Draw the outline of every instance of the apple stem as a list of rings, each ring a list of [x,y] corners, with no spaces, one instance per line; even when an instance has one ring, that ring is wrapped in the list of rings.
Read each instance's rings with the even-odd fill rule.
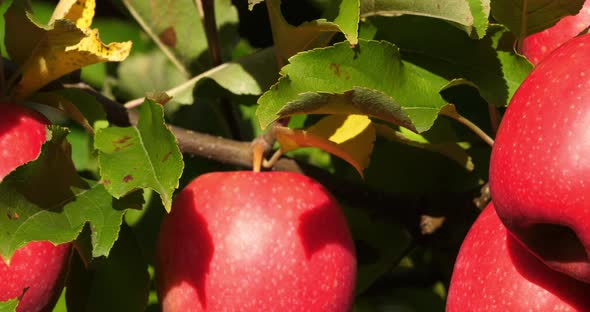
[[[490,146],[493,146],[494,142],[494,140],[484,131],[475,124],[468,119],[464,117],[457,112],[453,110],[455,112],[453,113],[449,113],[445,111],[441,110],[438,114],[444,115],[453,119],[461,123],[467,127],[477,135],[485,142]]]
[[[269,168],[268,163],[264,157],[265,154],[271,149],[274,144],[275,140],[274,133],[274,123],[270,129],[261,135],[257,137],[251,142],[251,146],[253,155],[252,162],[252,167],[254,172],[260,172],[262,167]],[[273,162],[270,167],[274,164]],[[273,154],[273,159],[275,156]]]
[[[263,162],[263,167],[269,169],[273,167],[278,161],[283,154],[283,150],[282,149],[277,149],[269,160],[264,159]]]
[[[500,124],[501,118],[499,113],[498,110],[494,104],[489,103],[488,106],[488,110],[490,118],[491,125],[492,131],[494,135],[496,134]]]

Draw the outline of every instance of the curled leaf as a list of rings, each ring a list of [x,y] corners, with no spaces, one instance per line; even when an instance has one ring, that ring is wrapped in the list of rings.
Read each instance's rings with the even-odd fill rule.
[[[279,143],[283,152],[305,147],[318,147],[348,162],[363,176],[363,170],[368,167],[370,157],[376,136],[375,129],[371,121],[367,116],[361,115],[330,115],[322,119],[317,123],[306,130],[297,130],[284,127],[278,127],[274,128],[274,134]]]
[[[18,4],[13,4],[6,13],[6,47],[12,59],[20,65],[22,77],[17,86],[15,92],[16,98],[24,98],[36,91],[48,83],[62,76],[88,65],[109,61],[123,61],[128,55],[132,45],[131,41],[105,45],[99,38],[98,30],[90,28],[94,14],[95,0],[62,0],[57,6],[49,26],[42,25],[34,21],[28,12]]]

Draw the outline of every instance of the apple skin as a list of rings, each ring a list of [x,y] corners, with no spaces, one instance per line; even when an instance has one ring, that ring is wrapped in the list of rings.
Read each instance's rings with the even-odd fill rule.
[[[236,171],[207,173],[193,180],[176,198],[170,214],[166,216],[161,227],[157,251],[156,272],[159,298],[164,311],[349,311],[352,305],[356,276],[356,262],[354,246],[345,218],[335,199],[317,182],[300,174],[285,172],[266,172]]]
[[[34,111],[19,105],[0,103],[0,181],[7,175],[18,167],[37,158],[46,139],[46,125],[49,123],[45,117]]]
[[[11,259],[9,267],[0,257],[0,301],[4,301],[18,297],[23,293],[23,289],[29,288],[17,307],[17,312],[51,311],[58,299],[64,285],[64,281],[70,250],[70,244],[63,244],[56,246],[48,242],[32,242],[17,250]],[[0,103],[0,181],[8,174],[19,166],[37,158],[46,139],[46,125],[48,121],[39,113],[18,105]]]
[[[490,191],[499,216],[508,229],[544,262],[552,268],[580,280],[590,283],[590,159],[590,56],[590,35],[584,35],[568,41],[537,66],[524,81],[514,95],[500,125],[491,155],[490,168]]]
[[[590,26],[590,1],[586,1],[579,13],[573,16],[566,16],[553,26],[540,32],[527,36],[523,42],[523,55],[534,65],[538,64],[553,51],[567,41],[573,38]]]
[[[4,301],[18,297],[22,294],[24,288],[29,287],[17,308],[17,312],[51,311],[55,305],[63,288],[65,277],[65,268],[67,267],[70,250],[70,244],[62,244],[56,246],[49,242],[31,242],[16,251],[11,259],[10,266],[7,266],[5,262],[0,260],[0,301]]]
[[[482,212],[468,233],[462,245],[456,260],[447,299],[446,312],[479,311],[493,312],[548,311],[584,311],[590,307],[590,285],[586,284],[550,269],[529,252],[505,227],[498,217],[491,202]]]

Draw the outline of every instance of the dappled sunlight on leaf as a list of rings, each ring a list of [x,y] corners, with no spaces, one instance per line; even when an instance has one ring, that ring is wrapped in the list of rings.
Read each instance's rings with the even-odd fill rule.
[[[276,137],[280,144],[282,152],[285,152],[299,148],[306,147],[318,147],[332,154],[341,158],[349,163],[363,176],[363,170],[368,167],[369,161],[376,135],[375,130],[371,121],[367,116],[359,115],[332,115],[323,118],[317,123],[305,130],[296,130],[283,127],[277,127],[274,129]]]

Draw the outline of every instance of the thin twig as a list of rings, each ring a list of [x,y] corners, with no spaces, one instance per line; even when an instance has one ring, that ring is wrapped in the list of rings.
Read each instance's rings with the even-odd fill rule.
[[[494,142],[494,140],[484,131],[475,124],[468,119],[457,113],[450,113],[444,110],[440,110],[439,114],[449,117],[461,123],[467,127],[477,135],[490,146],[493,146]]]
[[[499,127],[501,121],[501,117],[499,112],[495,105],[491,104],[488,104],[488,110],[490,118],[491,126],[492,131],[494,135],[496,134]]]
[[[368,185],[359,181],[354,182],[330,173],[315,166],[283,156],[277,161],[271,170],[297,172],[311,177],[323,185],[335,196],[344,203],[353,206],[361,206],[370,213],[379,214],[392,214],[414,235],[419,235],[420,216],[426,211],[440,206],[442,201],[449,206],[460,206],[473,195],[470,191],[459,196],[453,193],[448,196],[433,193],[434,199],[430,201],[424,198],[427,194],[416,195],[400,193],[390,193],[374,189]],[[244,168],[252,168],[253,155],[250,142],[233,140],[225,138],[197,132],[170,125],[170,129],[177,139],[179,148],[183,153],[193,155]],[[125,110],[122,105],[106,97],[85,84],[75,84],[68,87],[77,87],[94,96],[104,105],[110,123],[119,126],[126,126],[137,123],[138,113],[134,110]],[[394,207],[404,207],[404,209],[390,209]]]
[[[207,39],[209,53],[213,68],[223,63],[221,52],[221,46],[218,33],[215,15],[215,4],[214,0],[195,0],[196,4]],[[222,113],[227,121],[230,132],[232,138],[237,139],[242,139],[239,127],[239,117],[235,109],[227,98],[220,98],[220,106]]]
[[[215,14],[215,5],[213,0],[195,0],[199,13],[206,35],[208,46],[208,48],[212,63],[213,66],[219,66],[223,61],[221,55],[221,47],[218,33],[217,28]]]
[[[197,82],[201,79],[208,76],[212,75],[215,73],[224,69],[230,65],[229,63],[225,63],[220,65],[203,72],[187,81],[173,88],[166,91],[168,95],[173,97],[194,87]],[[145,97],[141,97],[127,102],[123,106],[128,109],[132,109],[142,104]]]

